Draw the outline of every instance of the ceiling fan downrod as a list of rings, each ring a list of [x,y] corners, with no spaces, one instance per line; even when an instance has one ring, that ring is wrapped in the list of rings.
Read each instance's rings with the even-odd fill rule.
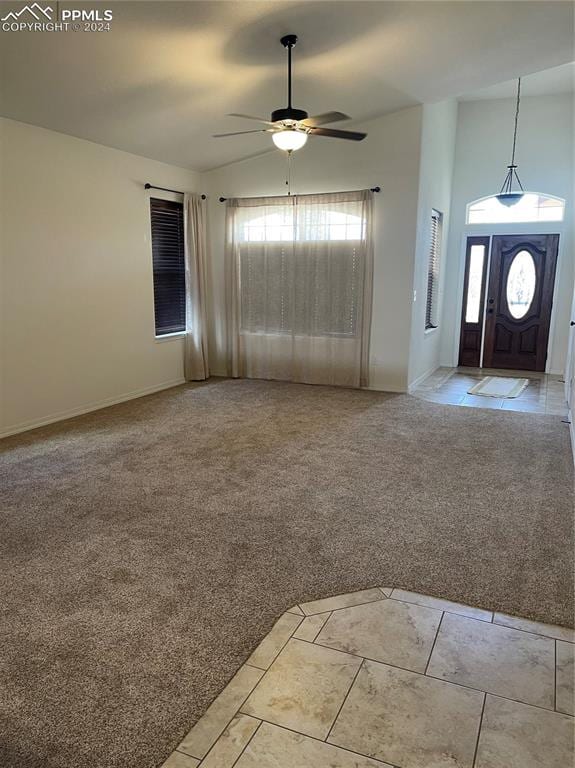
[[[287,120],[291,120],[295,122],[305,120],[309,116],[306,111],[298,109],[292,107],[292,48],[297,44],[297,35],[293,34],[289,34],[282,37],[280,41],[283,46],[287,49],[288,55],[288,106],[285,108],[274,110],[271,117],[272,122]]]

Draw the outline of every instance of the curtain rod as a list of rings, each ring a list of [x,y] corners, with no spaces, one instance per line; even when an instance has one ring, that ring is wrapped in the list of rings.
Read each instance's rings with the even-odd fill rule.
[[[147,183],[143,186],[146,190],[150,189],[154,189],[183,195],[185,193],[180,191],[161,187],[153,185],[149,184],[151,183]],[[206,195],[202,194],[200,199],[205,200],[206,199]]]
[[[379,193],[381,191],[381,187],[380,186],[376,186],[368,190],[375,193]],[[266,196],[269,197],[276,197],[274,198],[283,197],[287,197],[285,198],[291,197],[288,195],[278,195],[274,196]],[[219,202],[224,202],[228,200],[228,198],[223,197],[219,197]],[[314,194],[322,194],[320,193],[311,193]],[[338,194],[337,191],[336,193],[332,193],[334,194]]]

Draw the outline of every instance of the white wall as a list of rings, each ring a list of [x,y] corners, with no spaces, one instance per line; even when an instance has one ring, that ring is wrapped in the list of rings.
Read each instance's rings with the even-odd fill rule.
[[[560,246],[550,339],[548,366],[550,372],[563,373],[567,348],[573,280],[573,94],[521,98],[517,157],[519,175],[526,190],[551,194],[567,199],[566,218],[562,224],[465,227],[465,209],[468,202],[499,191],[510,155],[515,105],[515,99],[484,100],[459,103],[450,231],[448,245],[441,357],[443,365],[456,365],[460,326],[465,240],[467,234],[493,234],[531,232],[560,232]]]
[[[361,144],[312,137],[303,149],[293,155],[292,192],[303,193],[334,191],[380,186],[383,191],[375,196],[375,250],[374,295],[371,341],[370,378],[372,387],[392,391],[403,391],[407,388],[413,276],[419,182],[419,164],[422,109],[415,106],[360,125],[370,135]],[[205,175],[204,180],[210,196],[210,223],[212,250],[210,283],[212,316],[210,361],[216,373],[225,374],[224,224],[225,206],[217,201],[217,197],[250,196],[285,194],[286,156],[278,150],[259,157],[226,166]]]
[[[440,344],[442,331],[441,314],[446,272],[446,255],[449,227],[457,116],[457,103],[453,100],[424,106],[421,140],[421,153],[416,251],[414,277],[414,295],[409,363],[409,385],[413,385],[435,370],[440,365]],[[428,266],[431,232],[431,209],[436,209],[443,214],[439,261],[438,328],[425,331],[425,315],[427,291]]]
[[[0,191],[2,284],[1,305],[3,319],[1,361],[2,406],[0,435],[177,383],[183,379],[182,340],[154,341],[152,265],[149,237],[149,196],[142,187],[145,181],[175,189],[194,189],[200,181],[197,174],[40,128],[5,119],[0,121],[2,175]]]

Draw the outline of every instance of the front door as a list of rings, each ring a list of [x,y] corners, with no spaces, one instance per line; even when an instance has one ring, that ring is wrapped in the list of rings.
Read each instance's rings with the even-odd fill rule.
[[[540,371],[545,370],[559,237],[554,235],[516,235],[468,237],[467,244],[459,360],[459,365],[467,366]]]
[[[483,367],[541,371],[545,370],[559,235],[505,235],[492,237],[491,256],[487,294],[483,363]]]

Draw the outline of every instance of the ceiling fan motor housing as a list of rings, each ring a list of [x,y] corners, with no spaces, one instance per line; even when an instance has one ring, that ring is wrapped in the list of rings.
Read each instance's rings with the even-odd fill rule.
[[[304,120],[309,116],[307,111],[289,107],[278,109],[273,111],[271,115],[271,121],[273,122],[289,120],[296,122]]]

